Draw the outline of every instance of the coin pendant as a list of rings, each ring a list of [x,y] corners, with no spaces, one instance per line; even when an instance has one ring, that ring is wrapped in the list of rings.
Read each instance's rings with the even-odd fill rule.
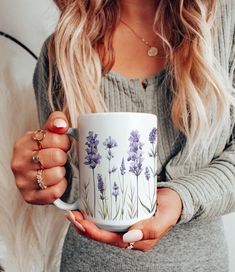
[[[158,54],[158,49],[155,47],[150,47],[148,51],[148,56],[153,57],[157,56]]]

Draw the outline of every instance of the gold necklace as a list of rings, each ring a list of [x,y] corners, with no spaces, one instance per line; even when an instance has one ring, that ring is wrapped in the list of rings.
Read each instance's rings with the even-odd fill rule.
[[[147,45],[149,49],[148,49],[147,53],[149,57],[153,57],[157,56],[159,52],[158,48],[149,44],[149,42],[148,42],[137,33],[135,33],[137,32],[133,29],[126,23],[122,20],[119,21],[124,24],[130,31],[146,45]]]

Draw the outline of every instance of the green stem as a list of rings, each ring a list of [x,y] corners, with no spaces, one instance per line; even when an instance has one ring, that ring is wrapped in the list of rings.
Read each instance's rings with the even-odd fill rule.
[[[111,174],[110,163],[111,165],[111,161],[109,158],[109,176],[110,190],[110,203],[111,207],[110,212],[111,218],[112,220],[112,187]]]
[[[139,199],[138,186],[138,176],[136,177],[137,179],[137,219],[138,217],[138,205]]]
[[[95,176],[94,169],[92,169],[93,174],[93,178],[94,190],[94,217],[96,217],[96,191]]]
[[[124,209],[124,175],[122,175],[122,219],[123,221]]]

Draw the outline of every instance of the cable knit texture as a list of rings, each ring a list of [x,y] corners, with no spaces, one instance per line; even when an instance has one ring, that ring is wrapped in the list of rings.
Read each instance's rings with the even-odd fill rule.
[[[173,125],[170,114],[171,93],[167,83],[167,71],[163,70],[159,73],[145,79],[146,88],[144,89],[138,79],[129,79],[113,71],[103,76],[100,90],[107,106],[112,111],[150,112],[158,115],[158,174],[161,178],[158,183],[158,187],[166,187],[171,188],[178,192],[183,202],[183,211],[178,225],[160,241],[158,245],[149,252],[144,254],[134,251],[126,251],[93,241],[87,239],[76,234],[74,230],[70,227],[65,241],[62,259],[61,271],[118,271],[148,271],[219,271],[217,272],[228,271],[227,252],[220,216],[235,210],[235,112],[231,110],[231,118],[221,125],[221,129],[213,142],[205,150],[198,146],[192,159],[185,164],[184,160],[188,153],[187,139]],[[229,76],[230,80],[234,80],[235,62],[235,4],[234,0],[221,1],[218,8],[216,25],[218,29],[218,34],[215,38],[215,53],[223,68]],[[34,79],[34,85],[40,124],[43,125],[51,112],[47,94],[48,74],[47,40],[42,49],[40,57],[35,70]],[[76,198],[77,192],[78,172],[75,164],[71,162],[71,165],[67,164],[67,178],[71,181],[64,198],[71,201]],[[60,85],[59,80],[55,75],[54,80],[54,94],[56,95]],[[70,176],[73,171],[74,177]]]

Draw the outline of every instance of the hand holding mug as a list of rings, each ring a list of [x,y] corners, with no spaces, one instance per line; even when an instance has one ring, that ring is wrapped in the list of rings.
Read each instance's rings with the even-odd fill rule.
[[[17,140],[14,146],[13,157],[12,156],[11,167],[15,177],[16,185],[20,191],[25,201],[31,204],[50,204],[57,198],[62,196],[65,191],[67,186],[67,182],[65,178],[65,170],[64,166],[67,160],[67,152],[70,147],[70,140],[68,136],[63,134],[68,130],[68,122],[65,116],[62,112],[53,112],[48,119],[45,125],[46,134],[44,139],[40,142],[42,146],[40,151],[37,143],[33,138],[34,132],[28,132],[23,136]],[[40,167],[39,163],[35,162],[33,159],[36,155],[38,156],[43,167],[42,177],[44,183],[47,188],[45,190],[41,190],[36,180],[37,171]]]
[[[111,231],[118,232],[126,231],[129,227],[137,222],[152,217],[155,213],[156,209],[157,163],[157,119],[156,115],[145,113],[119,112],[109,112],[105,113],[85,114],[78,117],[77,128],[70,128],[67,133],[77,139],[79,174],[79,190],[78,201],[72,204],[68,204],[58,199],[53,203],[58,207],[65,210],[81,210],[86,219],[91,221],[101,228]]]
[[[130,227],[127,233],[123,235],[120,233],[116,233],[107,231],[98,227],[92,222],[85,219],[81,212],[77,211],[69,212],[66,215],[67,219],[73,224],[79,234],[84,235],[91,239],[95,240],[99,242],[106,243],[122,248],[127,248],[131,243],[132,249],[141,251],[146,252],[155,246],[161,238],[169,232],[176,224],[181,214],[182,210],[182,203],[178,193],[171,189],[166,188],[162,188],[157,191],[158,199],[158,203],[156,215],[152,217],[138,222],[134,225]]]

